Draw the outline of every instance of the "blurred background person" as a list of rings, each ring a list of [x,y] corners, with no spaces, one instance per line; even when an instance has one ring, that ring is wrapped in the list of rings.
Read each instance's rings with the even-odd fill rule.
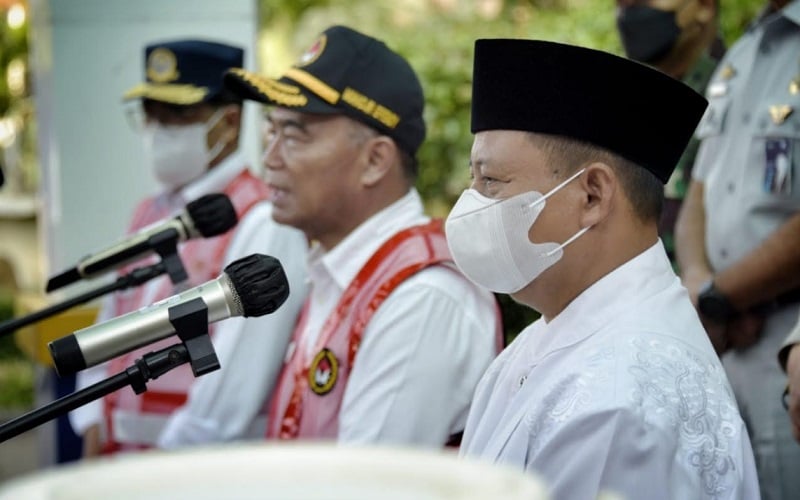
[[[800,449],[792,439],[789,418],[780,401],[787,380],[774,358],[797,320],[800,309],[800,176],[798,172],[800,144],[800,1],[775,0],[767,2],[762,13],[722,59],[706,90],[709,106],[696,134],[702,140],[693,171],[693,177],[676,226],[676,248],[683,281],[693,299],[711,339],[720,354],[749,431],[756,458],[763,499],[794,499],[800,489]]]
[[[215,238],[191,240],[180,245],[179,252],[190,279],[181,288],[196,286],[217,277],[227,263],[254,253],[270,254],[280,260],[290,281],[290,297],[275,313],[259,318],[232,318],[210,327],[222,368],[195,381],[188,364],[148,383],[148,390],[139,396],[126,388],[76,410],[70,415],[74,427],[84,438],[84,456],[156,446],[175,447],[190,444],[225,441],[263,435],[265,422],[262,412],[265,396],[271,392],[294,321],[304,298],[304,269],[305,239],[300,232],[273,222],[266,184],[252,174],[238,149],[241,123],[241,99],[224,90],[221,77],[227,69],[243,65],[242,48],[206,40],[174,40],[149,44],[145,50],[145,81],[129,90],[124,98],[140,100],[142,114],[141,132],[147,161],[141,173],[156,176],[164,191],[139,203],[129,227],[130,233],[182,210],[187,203],[209,193],[222,192],[230,197],[240,219],[235,228]],[[132,290],[117,293],[106,300],[97,321],[101,322],[144,307],[178,292],[165,275]],[[142,354],[168,345],[176,339],[165,339],[78,374],[79,388],[126,369]]]
[[[656,68],[688,85],[699,93],[703,94],[714,70],[725,51],[719,27],[719,0],[617,0],[617,28],[626,56]],[[700,141],[694,136],[688,144],[665,188],[664,208],[659,224],[659,233],[673,266],[677,267],[674,252],[674,226],[680,206],[691,178],[691,171]]]

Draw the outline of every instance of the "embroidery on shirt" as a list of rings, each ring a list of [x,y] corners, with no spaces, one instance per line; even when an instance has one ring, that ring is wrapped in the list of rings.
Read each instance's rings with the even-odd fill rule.
[[[630,341],[632,362],[628,370],[635,382],[630,398],[644,421],[657,427],[669,429],[679,435],[678,453],[682,453],[684,462],[698,471],[706,494],[715,499],[728,489],[730,482],[726,476],[734,471],[735,466],[731,453],[731,443],[739,437],[739,420],[732,393],[720,365],[705,360],[692,351],[657,339],[634,338]]]
[[[561,379],[546,391],[546,396],[536,408],[525,416],[525,423],[528,427],[531,438],[529,455],[535,457],[541,449],[559,429],[575,415],[587,409],[594,403],[598,395],[594,392],[596,387],[605,385],[610,379],[614,355],[614,347],[605,347],[592,353],[587,357],[585,367],[580,372]]]

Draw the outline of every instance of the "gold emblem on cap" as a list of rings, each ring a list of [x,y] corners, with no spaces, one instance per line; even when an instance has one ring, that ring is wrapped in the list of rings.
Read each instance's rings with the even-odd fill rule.
[[[789,91],[791,95],[796,95],[800,93],[800,74],[799,74],[793,78],[790,82],[789,87]]]
[[[171,50],[164,48],[157,48],[150,53],[147,63],[147,76],[152,82],[159,83],[165,83],[177,80],[180,74],[177,70],[177,60],[175,55]]]
[[[295,107],[304,106],[308,103],[306,96],[301,94],[299,87],[288,85],[240,68],[229,69],[229,72],[248,84],[256,91],[275,103],[282,106]]]
[[[325,49],[327,41],[327,36],[322,33],[314,42],[300,57],[294,67],[304,67],[316,61]]]
[[[793,108],[789,105],[783,104],[785,105],[771,105],[769,108],[770,115],[774,124],[779,125],[783,123],[793,112]]]
[[[736,75],[736,71],[734,67],[729,64],[726,64],[722,69],[720,73],[721,78],[727,80],[731,78]]]

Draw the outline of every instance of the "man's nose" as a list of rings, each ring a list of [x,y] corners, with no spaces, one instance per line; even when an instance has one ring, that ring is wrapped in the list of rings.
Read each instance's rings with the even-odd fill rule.
[[[267,169],[271,169],[280,168],[283,164],[283,160],[280,153],[279,142],[276,138],[266,144],[261,159],[263,167]]]

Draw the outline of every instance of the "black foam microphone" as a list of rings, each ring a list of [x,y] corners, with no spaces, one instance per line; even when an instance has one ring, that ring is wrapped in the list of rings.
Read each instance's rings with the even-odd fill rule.
[[[144,228],[107,249],[83,258],[76,266],[49,279],[45,291],[50,292],[83,279],[93,278],[103,273],[116,269],[141,258],[155,251],[152,242],[161,237],[174,238],[180,241],[201,237],[206,238],[216,236],[224,233],[236,225],[238,219],[234,206],[226,194],[217,193],[204,196],[187,204],[183,212],[173,218],[158,222]]]
[[[176,333],[169,317],[169,308],[201,297],[208,310],[209,323],[236,316],[255,317],[271,313],[283,304],[289,294],[289,285],[283,269],[279,261],[273,257],[259,254],[254,254],[230,263],[218,278],[146,307],[99,324],[88,327],[51,342],[48,345],[56,370],[60,376],[69,375],[170,336]]]

